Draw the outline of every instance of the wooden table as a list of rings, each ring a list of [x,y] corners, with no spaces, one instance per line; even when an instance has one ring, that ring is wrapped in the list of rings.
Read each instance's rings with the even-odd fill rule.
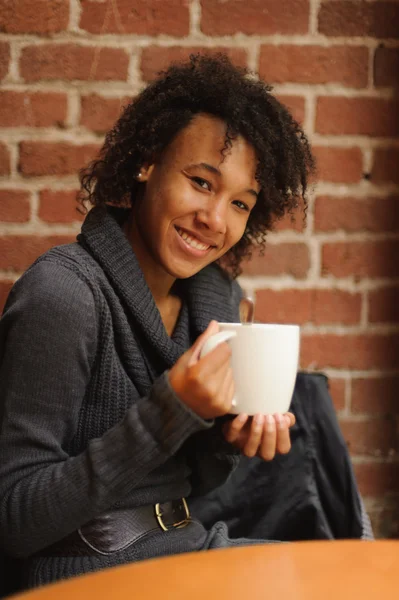
[[[374,542],[352,541],[323,541],[231,548],[150,560],[79,577],[17,596],[13,600],[144,600],[149,599],[170,600],[259,600],[386,600],[399,598],[399,541],[378,541]]]

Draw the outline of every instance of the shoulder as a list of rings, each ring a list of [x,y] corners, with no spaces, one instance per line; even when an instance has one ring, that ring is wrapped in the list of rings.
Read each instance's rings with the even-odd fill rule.
[[[84,272],[84,268],[78,266],[74,260],[75,248],[67,249],[75,244],[52,249],[40,257],[16,282],[12,288],[5,307],[5,314],[11,307],[18,311],[27,310],[32,314],[38,311],[54,315],[61,314],[65,316],[83,313],[87,314],[95,311],[93,293]]]
[[[37,263],[44,262],[50,262],[61,266],[75,272],[80,278],[86,278],[94,275],[96,271],[101,270],[94,258],[77,242],[53,247],[37,259],[33,266]]]
[[[87,357],[94,358],[99,338],[99,314],[92,290],[85,280],[61,261],[53,261],[47,253],[41,257],[16,281],[8,297],[0,323],[0,356],[4,347],[9,352],[18,351],[21,355],[25,352],[38,352],[44,361],[54,365],[51,361],[60,362],[74,355],[79,364]],[[75,364],[70,368],[75,368]]]

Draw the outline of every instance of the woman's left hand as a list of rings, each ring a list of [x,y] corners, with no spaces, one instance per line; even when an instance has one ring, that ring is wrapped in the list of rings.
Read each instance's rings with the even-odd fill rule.
[[[252,418],[245,414],[241,414],[232,420],[223,425],[223,433],[226,440],[240,450],[245,456],[250,457],[257,456],[267,461],[272,460],[277,453],[282,454],[288,453],[291,447],[290,434],[290,429],[296,422],[294,414],[288,412],[284,414],[266,415],[257,414]]]

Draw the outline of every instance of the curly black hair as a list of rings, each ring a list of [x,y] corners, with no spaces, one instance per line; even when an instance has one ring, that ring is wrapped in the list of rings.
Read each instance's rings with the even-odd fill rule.
[[[241,273],[240,265],[243,257],[249,257],[256,243],[263,250],[267,231],[271,229],[274,221],[297,208],[301,199],[306,212],[306,192],[309,175],[314,169],[314,162],[308,141],[302,129],[289,112],[271,93],[273,87],[258,79],[248,70],[233,65],[227,56],[220,54],[212,55],[191,55],[187,62],[173,64],[126,106],[116,124],[107,134],[98,158],[80,172],[81,189],[78,202],[84,207],[87,201],[93,205],[117,204],[131,207],[141,184],[135,178],[143,164],[156,160],[178,132],[187,126],[196,114],[205,113],[220,117],[226,124],[225,145],[221,150],[222,158],[226,155],[234,139],[240,134],[254,147],[258,161],[256,178],[261,188],[257,202],[249,217],[244,235],[222,260],[223,267],[235,277]]]

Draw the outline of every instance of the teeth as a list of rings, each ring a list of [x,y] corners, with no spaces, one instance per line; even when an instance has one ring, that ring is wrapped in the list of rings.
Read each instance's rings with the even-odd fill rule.
[[[211,246],[202,243],[195,239],[179,228],[177,228],[177,230],[180,236],[192,247],[201,250],[205,250],[209,248]]]

